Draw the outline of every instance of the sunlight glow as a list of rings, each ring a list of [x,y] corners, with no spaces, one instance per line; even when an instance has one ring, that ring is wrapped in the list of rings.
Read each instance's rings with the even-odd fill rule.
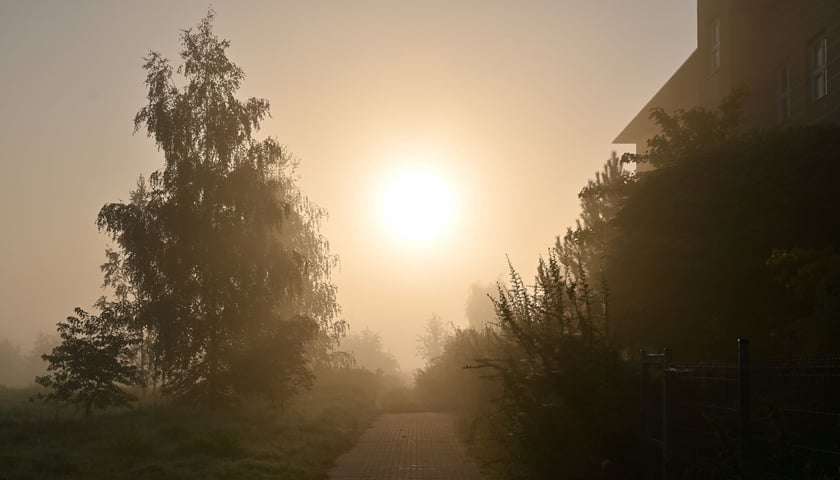
[[[454,220],[456,209],[456,200],[450,185],[436,172],[420,168],[415,168],[400,171],[388,181],[380,200],[381,213],[384,221],[390,232],[405,243],[428,243],[439,238],[449,230]]]

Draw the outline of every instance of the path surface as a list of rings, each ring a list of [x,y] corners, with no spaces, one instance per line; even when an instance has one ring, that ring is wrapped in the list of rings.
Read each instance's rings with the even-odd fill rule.
[[[455,434],[454,417],[439,413],[407,413],[403,414],[387,414],[380,416],[362,436],[355,447],[338,459],[336,466],[330,472],[330,480],[483,480],[476,463],[467,455],[465,446]]]

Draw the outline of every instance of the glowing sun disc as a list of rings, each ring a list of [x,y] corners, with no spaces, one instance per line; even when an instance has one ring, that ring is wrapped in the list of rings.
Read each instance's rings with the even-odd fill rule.
[[[385,223],[391,233],[403,241],[411,243],[427,243],[438,238],[450,228],[455,216],[455,198],[451,188],[440,176],[428,170],[416,169],[402,171],[390,179],[381,197],[381,212]]]

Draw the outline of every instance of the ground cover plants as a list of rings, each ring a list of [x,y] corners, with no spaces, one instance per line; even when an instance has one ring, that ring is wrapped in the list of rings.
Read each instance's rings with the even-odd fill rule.
[[[293,480],[322,479],[339,455],[350,448],[375,415],[376,375],[369,372],[349,368],[341,372],[323,372],[310,391],[303,392],[290,401],[285,412],[276,412],[260,401],[246,403],[231,411],[173,404],[147,399],[132,409],[111,409],[87,417],[82,410],[61,409],[30,400],[36,389],[0,389],[0,478],[33,479],[285,479]]]

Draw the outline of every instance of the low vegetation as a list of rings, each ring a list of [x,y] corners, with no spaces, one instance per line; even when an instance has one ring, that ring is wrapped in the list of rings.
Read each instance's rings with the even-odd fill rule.
[[[350,448],[373,417],[378,386],[376,375],[363,370],[321,371],[312,389],[295,397],[281,413],[261,401],[248,402],[233,410],[212,410],[202,407],[169,404],[147,399],[132,409],[110,409],[91,417],[83,416],[83,410],[59,409],[29,400],[38,390],[0,389],[0,478],[29,479],[287,479],[291,480],[322,479],[337,457]]]
[[[606,304],[595,301],[583,269],[572,270],[577,261],[552,253],[540,262],[535,286],[529,289],[513,268],[508,286],[500,286],[495,300],[496,320],[492,326],[479,331],[469,329],[456,332],[446,345],[442,353],[417,374],[416,387],[419,398],[430,407],[458,412],[461,418],[463,433],[490,476],[513,479],[598,478],[605,460],[613,461],[632,471],[634,462],[627,454],[636,443],[635,422],[624,413],[639,408],[634,403],[632,372],[623,367],[618,350],[610,333]]]

